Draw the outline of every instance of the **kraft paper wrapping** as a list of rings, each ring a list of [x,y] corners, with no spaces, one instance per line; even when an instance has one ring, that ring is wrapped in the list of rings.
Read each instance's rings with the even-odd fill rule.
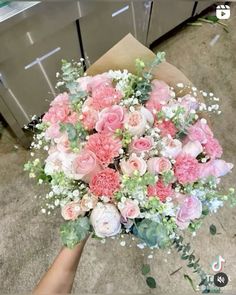
[[[122,70],[127,69],[130,73],[135,73],[135,59],[140,58],[145,62],[149,62],[153,60],[155,56],[153,52],[138,41],[130,34],[128,34],[120,41],[108,51],[92,65],[91,65],[87,71],[87,75],[95,75],[110,70]],[[176,87],[176,83],[182,83],[185,85],[192,85],[192,83],[182,72],[172,65],[167,62],[163,62],[154,69],[152,73],[155,78],[165,81],[167,84],[173,87],[177,95],[182,96],[190,92],[192,89],[183,89]],[[201,94],[197,99],[202,100]]]

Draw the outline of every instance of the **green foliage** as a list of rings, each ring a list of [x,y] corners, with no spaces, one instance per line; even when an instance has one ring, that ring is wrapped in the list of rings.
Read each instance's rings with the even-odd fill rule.
[[[158,245],[157,246],[160,248],[164,248],[170,245],[170,241],[166,227],[162,224],[156,222],[149,219],[144,219],[136,224],[135,223],[135,228],[134,233],[150,247]]]
[[[217,231],[216,226],[213,224],[211,224],[209,228],[210,233],[211,235],[215,235]]]
[[[80,122],[77,122],[76,125],[74,125],[70,123],[60,124],[60,131],[65,132],[67,132],[68,138],[71,144],[72,149],[74,149],[78,148],[78,140],[82,141],[85,140],[85,139],[88,134],[87,130],[84,128]],[[75,149],[74,151],[76,151]]]
[[[174,172],[171,170],[167,171],[166,171],[162,173],[162,179],[165,185],[167,185],[171,183],[173,179],[174,175]]]
[[[60,233],[63,244],[69,248],[73,248],[75,246],[81,241],[86,238],[89,232],[90,228],[90,223],[88,218],[86,217],[81,217],[74,221],[68,221],[63,224],[62,225],[60,229]]]
[[[152,277],[147,277],[146,280],[147,285],[151,288],[154,289],[152,288],[156,288],[156,282],[154,278]]]
[[[147,275],[150,271],[150,265],[149,264],[145,264],[142,266],[142,270],[141,270],[143,275]]]
[[[119,137],[120,138],[121,136],[122,140],[122,146],[125,148],[127,148],[131,142],[133,137],[131,133],[127,130],[117,129],[115,132],[115,136]]]
[[[149,185],[155,184],[155,176],[148,172],[147,172],[142,176],[139,175],[138,170],[136,174],[135,172],[131,177],[124,175],[123,176],[122,180],[122,184],[125,189],[125,191],[129,192],[133,192],[137,190],[137,187],[139,187],[143,189],[144,190],[146,190],[146,187]]]
[[[196,292],[196,290],[192,279],[189,275],[185,274],[184,275],[184,279],[188,281],[195,292]]]

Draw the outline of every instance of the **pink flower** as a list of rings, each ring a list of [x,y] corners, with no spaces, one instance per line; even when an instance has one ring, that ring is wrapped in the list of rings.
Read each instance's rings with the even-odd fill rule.
[[[179,183],[184,184],[195,182],[199,177],[199,164],[197,160],[193,157],[187,154],[180,154],[176,159],[176,161],[174,167],[175,176],[176,176]]]
[[[96,110],[92,109],[88,109],[88,110],[82,112],[81,119],[81,121],[83,125],[86,129],[91,130],[95,128],[96,123],[98,119],[98,112]]]
[[[69,97],[67,93],[65,92],[60,94],[51,102],[51,104],[50,105],[54,107],[63,107],[69,104]]]
[[[92,93],[92,106],[95,110],[99,110],[98,111],[111,106],[118,103],[121,100],[122,96],[121,92],[110,86],[101,86],[99,87],[94,89]]]
[[[192,156],[192,157],[196,158],[203,150],[202,146],[200,142],[196,140],[197,141],[190,141],[183,146],[183,153],[185,153]]]
[[[103,238],[117,235],[120,232],[121,228],[121,217],[118,210],[117,209],[113,204],[107,203],[109,204],[104,204],[100,202],[98,202],[98,203],[94,209],[93,209],[90,217],[90,221],[97,236]]]
[[[181,153],[182,149],[182,144],[179,140],[171,138],[172,137],[166,137],[162,139],[163,147],[161,151],[161,154],[165,157],[175,158]]]
[[[127,129],[132,135],[141,136],[144,134],[147,124],[152,125],[154,121],[153,115],[145,108],[143,107],[139,110],[128,113],[125,117],[125,126]]]
[[[150,97],[147,103],[146,104],[147,109],[148,109],[152,112],[161,110],[162,106],[166,104],[171,97],[171,94],[169,86],[164,82],[162,81],[157,80],[153,80],[152,83],[152,91],[150,95]]]
[[[108,168],[106,168],[93,176],[89,184],[90,189],[93,194],[99,197],[103,196],[112,197],[115,192],[120,188],[120,184],[119,173],[112,169]]]
[[[63,156],[64,154],[59,152],[56,150],[51,152],[50,153],[46,160],[45,159],[45,164],[44,171],[46,175],[51,175],[54,173],[58,172],[62,172],[63,170]]]
[[[67,204],[63,207],[62,207],[61,211],[62,217],[66,220],[74,220],[80,215],[84,215],[84,213],[81,209],[79,202],[80,201],[73,201]]]
[[[82,211],[87,212],[94,208],[96,207],[94,206],[96,206],[98,202],[98,198],[91,194],[88,194],[84,195],[82,199],[80,201],[80,206]]]
[[[147,136],[148,137],[141,137],[133,140],[130,146],[130,151],[132,152],[136,152],[134,153],[139,154],[143,152],[147,152],[151,150],[153,146],[153,139],[151,137]]]
[[[161,136],[164,137],[168,135],[172,135],[170,136],[173,137],[176,135],[177,131],[178,131],[173,122],[168,120],[169,121],[164,121],[161,123],[159,123],[155,124],[155,128],[156,126],[159,130],[160,129]]]
[[[124,115],[124,111],[122,107],[117,105],[113,105],[112,107],[106,108],[99,113],[99,118],[95,126],[96,131],[99,132],[109,132],[114,133],[117,129],[121,129],[123,126]]]
[[[147,163],[148,169],[148,171],[155,175],[158,174],[162,174],[162,173],[170,170],[172,166],[170,162],[167,158],[163,157],[152,157],[154,158],[150,158]]]
[[[63,133],[61,137],[55,139],[55,141],[57,144],[57,150],[61,152],[69,152],[71,151],[70,142],[68,138],[68,137],[67,133]]]
[[[78,85],[78,89],[81,91],[89,92],[87,91],[89,91],[88,88],[89,83],[91,83],[93,78],[94,77],[88,76],[84,76],[77,79]]]
[[[209,137],[213,137],[213,134],[211,130],[207,124],[205,119],[202,119],[198,121],[192,126],[188,129],[188,133],[187,135],[190,141],[198,141],[203,144],[206,144]]]
[[[167,185],[166,185],[160,180],[154,185],[152,185],[148,186],[147,191],[148,196],[150,197],[157,196],[160,200],[160,201],[164,202],[165,201],[167,197],[171,197],[172,196],[174,191],[173,190],[171,184]]]
[[[45,139],[47,140],[56,139],[54,138],[58,138],[63,135],[62,134],[60,131],[60,127],[59,124],[56,123],[51,125],[50,124],[49,129],[48,127],[45,133]]]
[[[197,218],[201,218],[200,217],[202,213],[202,204],[200,200],[197,197],[193,196],[190,196],[186,197],[177,214],[176,220],[176,224],[181,228],[179,229],[184,229],[188,227],[191,221]]]
[[[72,163],[71,171],[71,175],[69,176],[73,179],[78,180],[80,179],[88,183],[93,175],[102,170],[102,167],[95,155],[94,153],[88,150],[83,150],[76,156]]]
[[[203,164],[199,164],[200,174],[200,178],[206,178],[210,176],[219,177],[221,177],[225,175],[230,172],[234,165],[231,163],[226,163],[224,160],[216,159]]]
[[[185,108],[185,109],[188,113],[190,110],[197,110],[197,109],[199,105],[199,104],[196,99],[196,98],[190,95],[190,94],[186,94],[188,95],[183,96],[180,101],[180,105]]]
[[[75,124],[79,121],[79,117],[77,113],[75,112],[71,112],[70,114],[65,121],[67,123]]]
[[[214,159],[215,158],[219,158],[221,157],[223,152],[222,148],[217,139],[210,137],[208,137],[207,142],[204,146],[204,149],[207,155]]]
[[[113,138],[111,135],[102,133],[98,133],[90,136],[86,145],[86,149],[92,151],[103,164],[107,165],[110,163],[112,163],[114,158],[118,156],[119,156],[119,151],[122,146],[121,141],[118,139]]]
[[[59,105],[55,105],[55,106],[49,108],[48,112],[44,114],[42,121],[45,122],[49,122],[52,124],[58,123],[66,121],[67,118],[70,112],[68,105],[60,106]]]
[[[108,86],[106,87],[111,87],[112,85],[112,81],[110,77],[109,77],[107,73],[102,73],[104,74],[99,74],[89,78],[91,79],[88,82],[87,87],[87,91],[89,91],[93,92],[97,89],[101,87]]]
[[[122,202],[120,207],[121,208],[119,208],[122,216],[125,222],[127,222],[127,219],[134,219],[138,217],[140,213],[140,210],[138,204],[133,200],[127,199],[124,204]],[[117,206],[119,207],[119,205]]]
[[[129,176],[132,176],[135,171],[139,172],[140,175],[144,175],[146,171],[147,167],[147,165],[145,161],[140,157],[138,157],[134,152],[129,158],[127,161],[124,159],[122,159],[120,163],[120,167],[123,173]]]

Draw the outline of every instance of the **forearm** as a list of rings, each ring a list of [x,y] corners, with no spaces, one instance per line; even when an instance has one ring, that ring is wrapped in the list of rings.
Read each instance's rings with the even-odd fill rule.
[[[72,288],[75,275],[77,268],[86,240],[83,241],[73,249],[69,249],[65,247],[63,247],[50,268],[33,291],[33,295],[38,295],[45,294],[43,295],[52,294],[66,294],[70,293]]]

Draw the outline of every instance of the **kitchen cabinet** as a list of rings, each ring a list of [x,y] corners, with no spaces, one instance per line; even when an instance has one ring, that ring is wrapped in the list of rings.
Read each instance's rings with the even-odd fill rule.
[[[216,4],[216,1],[211,1],[207,0],[203,1],[204,0],[200,1],[197,1],[197,7],[196,5],[195,15],[199,14],[204,10],[211,6],[211,5]]]

